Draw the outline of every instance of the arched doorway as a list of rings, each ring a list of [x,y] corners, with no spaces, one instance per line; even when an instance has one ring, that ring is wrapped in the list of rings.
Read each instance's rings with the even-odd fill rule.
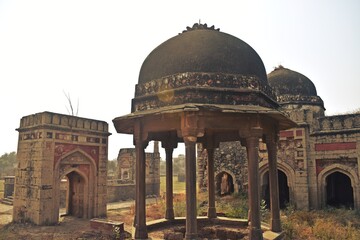
[[[278,175],[279,195],[279,200],[280,208],[283,209],[287,206],[290,200],[289,194],[289,190],[288,181],[286,174],[282,171],[278,169]],[[267,207],[269,208],[270,206],[269,182],[269,173],[268,171],[264,174],[263,178],[262,191],[262,199],[264,199]]]
[[[326,177],[326,204],[329,206],[335,207],[339,207],[354,208],[354,202],[353,189],[351,185],[351,179],[346,175],[340,172],[334,172]]]
[[[78,173],[74,171],[70,172],[66,176],[68,180],[67,198],[66,205],[66,213],[69,215],[75,216],[80,218],[84,217],[86,212],[85,207],[84,201],[85,199],[85,193],[84,195],[86,183],[84,178]]]
[[[233,192],[234,194],[234,181],[232,176],[228,173],[224,171],[225,172],[220,172],[216,177],[216,191],[219,196],[223,196],[232,194]]]

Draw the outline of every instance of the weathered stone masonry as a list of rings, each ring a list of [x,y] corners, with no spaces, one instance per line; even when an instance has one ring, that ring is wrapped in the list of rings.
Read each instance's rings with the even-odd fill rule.
[[[68,183],[67,205],[67,214],[88,218],[106,215],[106,193],[108,138],[108,126],[107,122],[48,112],[43,112],[23,117],[20,123],[17,155],[18,165],[16,173],[13,216],[14,222],[29,221],[39,225],[58,223],[59,214],[60,192],[60,180],[65,177]]]

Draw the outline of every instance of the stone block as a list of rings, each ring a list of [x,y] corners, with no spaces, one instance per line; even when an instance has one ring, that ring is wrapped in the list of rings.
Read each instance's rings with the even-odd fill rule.
[[[122,222],[108,220],[104,219],[95,218],[90,220],[90,225],[91,229],[97,230],[106,233],[113,233],[116,231],[118,231],[120,233],[124,232],[124,223]]]

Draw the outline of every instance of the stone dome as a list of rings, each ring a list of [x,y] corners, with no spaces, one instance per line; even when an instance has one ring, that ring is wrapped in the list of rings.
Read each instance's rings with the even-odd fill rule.
[[[217,105],[221,106],[228,105],[247,105],[260,106],[268,108],[275,108],[279,106],[268,82],[264,65],[260,57],[252,47],[243,41],[231,35],[221,32],[213,27],[209,27],[205,24],[195,24],[178,35],[165,41],[153,50],[144,61],[140,70],[139,79],[135,91],[135,97],[132,102],[132,112],[159,109],[164,107],[177,106],[188,104]]]
[[[205,25],[194,24],[193,27],[176,36],[169,39],[158,46],[147,56],[142,65],[139,76],[139,83],[143,83],[170,75],[187,72],[199,72],[224,73],[248,75],[256,75],[267,85],[266,71],[263,63],[260,57],[252,47],[243,41],[231,35],[221,32],[213,27],[209,28]]]
[[[279,66],[273,71],[268,75],[268,81],[270,85],[273,89],[276,95],[283,95],[288,94],[292,95],[313,96],[317,96],[317,92],[315,86],[311,80],[302,74],[292,70],[282,67],[284,66]]]
[[[314,105],[323,105],[321,98],[317,94],[316,88],[313,82],[307,77],[302,74],[292,70],[286,68],[280,65],[279,67],[275,68],[272,72],[268,74],[268,83],[272,88],[276,96],[277,100],[280,104],[289,103],[300,103],[304,104],[306,103]]]

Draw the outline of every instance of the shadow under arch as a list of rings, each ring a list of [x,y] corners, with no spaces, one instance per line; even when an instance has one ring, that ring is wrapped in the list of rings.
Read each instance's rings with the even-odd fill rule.
[[[97,212],[96,205],[94,201],[94,196],[97,189],[97,183],[96,170],[97,168],[95,160],[85,152],[78,148],[77,148],[64,155],[56,162],[54,169],[54,199],[53,197],[54,205],[54,219],[59,219],[60,195],[60,183],[62,178],[67,177],[69,181],[68,183],[68,187],[76,190],[76,195],[75,199],[69,195],[74,193],[69,191],[66,202],[67,204],[67,213],[69,214],[76,215],[83,218],[89,218],[93,217],[94,212]],[[78,209],[83,209],[81,213],[77,212],[73,214],[69,206],[78,204]],[[68,202],[72,200],[80,202]],[[76,180],[81,182],[75,183],[74,180]]]
[[[296,201],[293,192],[295,182],[294,177],[295,179],[295,173],[293,169],[287,164],[283,162],[278,162],[277,167],[278,171],[279,197],[280,208],[286,208],[287,204],[295,205]],[[261,163],[259,168],[260,182],[260,194],[261,198],[265,200],[267,206],[270,207],[270,202],[269,179],[269,172],[268,161]]]
[[[359,184],[359,180],[355,171],[351,167],[341,164],[337,163],[326,167],[318,174],[318,189],[319,205],[322,209],[328,205],[336,207],[345,206],[345,207],[358,209],[359,207],[358,201],[359,197],[358,188]],[[343,196],[339,196],[339,194],[346,194]],[[339,183],[343,183],[340,186]]]

